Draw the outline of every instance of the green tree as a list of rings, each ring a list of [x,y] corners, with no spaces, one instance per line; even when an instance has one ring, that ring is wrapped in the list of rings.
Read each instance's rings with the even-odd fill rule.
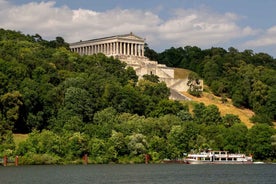
[[[97,127],[97,131],[93,134],[98,138],[105,139],[110,137],[114,128],[114,126],[117,120],[117,112],[114,108],[110,107],[110,108],[103,109],[102,111],[97,111],[99,112],[95,113],[93,120],[93,124],[97,126],[94,127]]]
[[[126,137],[127,141],[127,145],[131,155],[136,156],[146,154],[148,151],[148,143],[145,136],[143,134],[139,134],[135,133],[134,134]]]
[[[263,105],[264,106],[267,100],[268,92],[269,87],[261,81],[257,80],[252,85],[252,90],[249,99],[249,101],[252,107],[255,112],[260,112]]]
[[[158,55],[158,59],[159,63],[161,63],[167,65],[169,67],[178,67],[181,63],[181,62],[185,55],[184,55],[185,53],[182,47],[177,48],[171,47],[171,48],[166,50]]]
[[[6,155],[7,156],[12,156],[14,154],[15,146],[14,140],[13,137],[12,131],[8,130],[6,130],[3,126],[1,121],[0,124],[0,155],[2,158]]]
[[[265,104],[266,114],[268,114],[269,118],[273,120],[276,120],[276,109],[275,111],[276,107],[276,87],[272,87],[274,88],[269,89],[267,97],[266,106]]]
[[[200,124],[202,124],[204,120],[203,118],[204,112],[206,108],[206,106],[202,103],[196,103],[194,106],[193,112],[193,116],[196,122]]]
[[[187,108],[186,110],[182,110],[178,111],[177,116],[183,121],[192,121],[193,119],[192,115],[188,110]]]
[[[271,136],[271,143],[273,152],[272,153],[272,157],[275,161],[276,155],[276,134],[275,134]]]
[[[184,152],[189,152],[189,138],[184,129],[184,128],[179,125],[174,125],[176,126],[172,126],[170,133],[168,135],[168,145],[169,149],[168,150],[169,154],[169,158],[174,159],[180,158],[182,157]]]
[[[237,123],[235,124],[229,128],[227,130],[224,134],[225,144],[224,150],[226,150],[232,153],[242,153],[246,152],[247,143],[247,139],[245,135],[247,135],[248,130],[246,126],[244,124],[240,123]]]
[[[199,77],[196,73],[192,72],[191,72],[188,77],[188,81],[187,84],[189,87],[188,91],[190,94],[195,96],[200,97],[202,93],[202,89],[201,84]]]
[[[65,148],[66,148],[67,153],[66,154],[67,159],[71,160],[76,159],[82,158],[84,154],[88,153],[89,149],[88,144],[88,137],[84,134],[79,132],[75,132],[74,134],[68,135],[67,140],[68,141]]]
[[[166,158],[168,158],[168,153],[167,155],[168,150],[167,146],[167,142],[164,138],[157,136],[153,136],[148,140],[149,144],[149,153],[152,159],[152,160],[157,162]]]
[[[269,159],[271,156],[272,151],[271,138],[274,132],[273,128],[265,124],[256,124],[250,129],[249,130],[247,135],[248,141],[248,151],[249,151],[253,154],[254,158],[254,159],[258,159],[262,160]]]
[[[226,115],[222,117],[222,122],[226,128],[232,127],[232,126],[236,124],[241,123],[241,122],[240,118],[236,115],[230,114],[226,114]]]
[[[215,58],[211,58],[213,59],[206,60],[204,66],[203,71],[203,75],[206,83],[210,86],[212,82],[212,81],[216,81],[218,80],[220,75],[221,75],[220,72],[220,68],[221,68],[217,63]]]
[[[169,114],[176,114],[181,110],[184,108],[181,103],[177,101],[168,100],[164,99],[166,100],[161,100],[156,106],[153,111],[150,112],[150,116],[153,117],[158,117],[163,116]]]
[[[9,127],[10,130],[14,130],[15,132],[19,132],[23,133],[26,132],[26,128],[24,119],[25,115],[24,110],[24,104],[23,102],[21,93],[18,91],[12,91],[14,92],[3,94],[0,98],[0,105],[2,113],[4,120],[8,123]]]
[[[73,87],[69,87],[65,92],[64,103],[64,107],[69,110],[70,110],[76,114],[74,115],[80,115],[83,117],[83,121],[86,122],[88,122],[92,120],[93,113],[93,109],[91,109],[92,103],[90,100],[90,94],[84,89]]]
[[[151,75],[145,74],[147,75],[143,75],[143,79],[150,81],[154,83],[159,83],[160,81],[159,82],[159,77],[157,75],[149,74]]]
[[[107,147],[105,141],[101,139],[96,138],[92,138],[91,140],[90,138],[88,145],[88,149],[90,154],[90,158],[97,163],[106,163],[108,162],[108,158],[106,156],[107,151]]]
[[[207,144],[208,146],[209,144],[209,149],[216,150],[223,150],[225,146],[225,139],[224,137],[226,129],[223,125],[216,125],[212,124],[202,129],[201,135],[205,138],[206,138]]]
[[[150,48],[149,47],[147,43],[145,43],[144,50],[144,55],[148,58],[153,61],[157,61],[158,59],[158,53],[157,52]]]
[[[206,107],[203,111],[203,117],[202,115],[203,122],[207,125],[216,125],[221,124],[222,120],[221,119],[220,113],[218,107],[214,105],[210,105]]]
[[[124,133],[114,131],[113,129],[111,135],[112,136],[108,139],[110,146],[111,144],[114,148],[115,152],[114,158],[117,159],[121,156],[123,156],[127,154],[129,154],[129,152],[124,135],[122,134]]]

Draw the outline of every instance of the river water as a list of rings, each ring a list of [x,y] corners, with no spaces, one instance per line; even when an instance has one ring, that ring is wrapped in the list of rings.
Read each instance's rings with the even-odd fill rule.
[[[0,184],[80,184],[276,184],[276,164],[248,165],[196,165],[174,164],[135,164],[117,165],[113,165],[74,165],[56,166],[52,165],[48,166],[21,166],[15,167],[11,166],[7,167],[0,167]]]

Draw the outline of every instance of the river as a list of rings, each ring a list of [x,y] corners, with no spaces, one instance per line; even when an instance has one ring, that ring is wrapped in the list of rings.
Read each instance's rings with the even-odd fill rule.
[[[3,184],[276,184],[276,164],[248,165],[196,165],[174,164],[128,164],[124,165],[110,164],[108,165],[65,165],[59,166],[52,165],[44,166],[20,166],[16,167],[12,166],[4,167],[0,167],[0,183]]]

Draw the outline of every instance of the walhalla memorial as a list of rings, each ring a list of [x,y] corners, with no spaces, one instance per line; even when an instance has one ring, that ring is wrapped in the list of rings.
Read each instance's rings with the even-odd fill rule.
[[[183,99],[190,100],[180,93],[189,89],[187,84],[188,80],[188,77],[176,78],[175,75],[175,69],[168,67],[165,65],[159,64],[155,61],[150,61],[148,58],[144,56],[144,49],[145,39],[137,36],[132,33],[129,34],[119,35],[101,38],[78,42],[70,44],[70,48],[72,52],[76,52],[82,55],[91,55],[99,53],[102,53],[109,57],[112,56],[116,58],[125,63],[136,71],[137,76],[141,79],[145,75],[149,75],[153,74],[158,76],[160,81],[164,81],[171,90],[171,99]]]

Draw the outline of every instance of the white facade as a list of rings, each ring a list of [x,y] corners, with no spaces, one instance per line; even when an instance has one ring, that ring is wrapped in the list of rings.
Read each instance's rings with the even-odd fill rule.
[[[77,42],[75,43],[71,43],[70,46],[71,51],[79,53],[81,55],[90,55],[100,53],[102,53],[108,56],[117,56],[121,55],[126,56],[133,56],[144,57],[144,39],[141,38],[137,36],[132,33],[129,34],[121,35],[120,35],[90,40]]]

